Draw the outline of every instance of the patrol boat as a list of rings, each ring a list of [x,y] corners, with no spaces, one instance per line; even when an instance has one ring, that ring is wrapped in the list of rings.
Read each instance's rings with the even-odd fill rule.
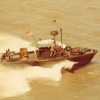
[[[40,44],[38,47],[38,49],[36,51],[36,59],[33,60],[36,62],[47,62],[51,61],[64,60],[69,60],[74,62],[78,62],[75,64],[74,63],[73,69],[77,68],[78,68],[89,63],[97,52],[98,51],[93,49],[87,48],[76,47],[72,48],[71,46],[67,46],[63,45],[62,34],[62,28],[61,28],[59,33],[57,30],[51,31],[50,33],[54,38],[54,39],[50,45],[46,46],[44,44],[44,46]],[[57,42],[56,37],[60,32],[60,42],[60,43]],[[30,61],[31,63],[31,60],[27,60]],[[68,69],[71,70],[72,70],[72,69]]]
[[[52,45],[50,43],[49,45],[37,44],[37,49],[34,51],[28,51],[27,48],[20,48],[20,49],[19,53],[15,53],[14,51],[9,52],[11,51],[9,50],[5,52],[7,53],[3,53],[1,59],[1,61],[11,62],[18,61],[24,62],[28,64],[35,62],[36,63],[47,62],[54,61],[67,60],[75,62],[76,62],[78,63],[74,64],[72,69],[68,69],[70,70],[78,68],[80,68],[80,67],[89,63],[97,52],[97,50],[92,49],[88,48],[74,47],[74,48],[70,46],[63,46],[62,34],[62,30],[61,28],[59,32],[56,30],[51,31],[50,34],[53,36]],[[60,33],[60,45],[58,42],[56,39],[56,38],[59,33]]]

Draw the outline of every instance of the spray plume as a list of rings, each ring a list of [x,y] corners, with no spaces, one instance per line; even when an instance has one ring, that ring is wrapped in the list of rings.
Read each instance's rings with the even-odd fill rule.
[[[0,63],[0,96],[1,98],[15,96],[20,95],[31,90],[31,88],[29,84],[29,79],[30,81],[42,78],[55,81],[60,81],[62,77],[62,73],[61,72],[62,68],[72,68],[72,66],[76,63],[74,62],[70,62],[72,61],[64,60],[66,61],[61,61],[57,63],[54,63],[51,68],[47,68],[45,65],[45,68],[44,68],[40,66],[33,66],[35,67],[27,65],[26,67],[20,68],[22,66],[21,64],[19,65],[15,65],[17,68],[17,70],[13,68],[13,67],[11,64],[12,67],[7,67],[7,65],[1,65]],[[1,43],[0,48],[3,48],[0,51],[0,52],[2,51],[4,52],[8,47],[8,45],[10,49],[18,51],[20,47],[25,47],[29,48],[29,50],[36,48],[34,47],[33,47],[27,42],[21,39],[15,37],[9,36],[5,36],[7,37],[6,39],[2,37],[0,40]],[[10,41],[7,40],[9,39]],[[46,42],[48,42],[47,40]]]

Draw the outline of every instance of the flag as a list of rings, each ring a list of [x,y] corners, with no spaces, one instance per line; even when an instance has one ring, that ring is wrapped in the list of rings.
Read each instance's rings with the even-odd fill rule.
[[[56,20],[53,20],[53,22],[56,22]]]
[[[23,34],[27,37],[34,35],[33,34],[32,30],[26,32]]]

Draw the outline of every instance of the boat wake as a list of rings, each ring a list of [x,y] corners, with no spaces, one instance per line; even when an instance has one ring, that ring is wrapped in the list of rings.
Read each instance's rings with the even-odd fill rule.
[[[60,62],[56,64],[52,65],[52,68],[43,68],[40,66],[28,66],[24,68],[20,69],[20,68],[16,70],[17,69],[11,68],[7,68],[7,66],[1,65],[0,66],[1,67],[0,72],[0,97],[8,97],[20,95],[31,90],[31,88],[29,84],[30,81],[39,79],[43,78],[44,79],[56,81],[60,81],[62,77],[62,73],[61,72],[62,68],[70,68],[74,65],[72,64],[76,64],[73,62],[67,61],[64,61]],[[18,67],[22,67],[20,66],[22,65],[18,66]]]
[[[37,79],[44,78],[48,80],[60,81],[62,77],[62,69],[68,69],[66,68],[71,69],[72,68],[75,63],[76,62],[67,61],[69,60],[63,60],[65,61],[61,61],[55,64],[55,62],[52,66],[52,68],[47,68],[45,65],[45,68],[40,66],[28,67],[23,70],[24,73],[22,74],[25,76],[29,79]]]
[[[31,90],[32,88],[30,86],[29,82],[33,80],[43,79],[56,81],[60,81],[62,77],[62,68],[70,68],[70,70],[75,63],[76,62],[73,62],[67,60],[63,60],[65,61],[60,61],[56,63],[53,64],[50,68],[38,66],[33,66],[35,67],[27,65],[24,67],[23,68],[21,64],[19,65],[12,65],[12,64],[8,66],[9,65],[4,65],[0,64],[0,98],[9,97],[14,96],[21,95]],[[11,45],[10,45],[9,46],[10,49],[14,49],[10,47],[14,47],[12,45],[16,45],[17,50],[18,50],[19,46],[21,46],[20,44],[22,44],[24,44],[22,45],[27,47],[34,48],[26,42],[21,39],[13,37],[8,37],[6,38],[11,38],[9,42],[7,45],[6,43],[7,41],[4,39],[0,40],[1,42],[2,40],[2,46],[1,44],[0,48],[4,48],[2,50],[4,49],[5,51],[6,45],[8,48],[8,44],[9,44],[11,43]],[[13,40],[17,40],[17,42],[13,42],[13,44],[11,41]],[[18,46],[17,44],[19,44]],[[17,70],[16,68],[17,66]]]

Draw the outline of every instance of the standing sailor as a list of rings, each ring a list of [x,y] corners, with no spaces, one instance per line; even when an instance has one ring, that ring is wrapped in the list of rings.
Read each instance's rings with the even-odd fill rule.
[[[50,45],[51,49],[50,47],[50,56],[51,58],[54,57],[55,53],[55,42],[53,41]]]
[[[55,49],[56,43],[56,36],[58,35],[58,31],[56,30],[52,31],[50,33],[53,37],[54,35],[54,40],[51,45],[51,51],[50,49],[51,52],[50,57],[54,57],[56,53]]]
[[[10,49],[9,49],[7,50],[6,51],[6,56],[9,57],[10,60]]]

